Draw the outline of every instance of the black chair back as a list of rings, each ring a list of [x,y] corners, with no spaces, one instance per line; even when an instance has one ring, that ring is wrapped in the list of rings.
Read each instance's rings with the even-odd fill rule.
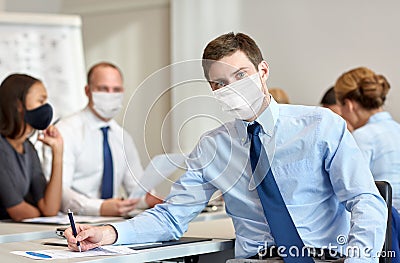
[[[375,181],[375,183],[381,195],[384,199],[386,202],[388,210],[388,216],[386,233],[385,242],[382,250],[384,255],[391,255],[392,245],[392,234],[391,230],[392,220],[392,190],[391,186],[388,182],[384,181]],[[379,262],[382,263],[389,263],[391,262],[391,258],[389,257],[380,257]]]

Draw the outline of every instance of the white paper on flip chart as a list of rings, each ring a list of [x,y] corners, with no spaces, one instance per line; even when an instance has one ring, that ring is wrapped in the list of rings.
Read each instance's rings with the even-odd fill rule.
[[[180,153],[169,153],[165,154],[156,155],[147,166],[144,171],[144,173],[139,182],[138,189],[134,190],[128,198],[137,198],[141,196],[146,192],[153,189],[162,182],[174,174],[177,170],[182,169],[186,169],[185,161],[186,157]]]

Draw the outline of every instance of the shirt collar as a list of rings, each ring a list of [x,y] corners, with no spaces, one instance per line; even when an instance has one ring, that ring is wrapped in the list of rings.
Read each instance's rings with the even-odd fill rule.
[[[374,114],[369,118],[368,123],[374,123],[379,122],[385,120],[391,120],[392,118],[392,117],[389,112],[385,112],[385,111],[383,112],[379,112]]]
[[[103,127],[107,126],[111,127],[110,128],[111,131],[116,124],[116,123],[114,119],[109,120],[111,121],[106,122],[100,119],[93,113],[91,109],[87,106],[83,111],[85,115],[85,116],[89,129],[94,130],[98,130]]]
[[[274,100],[272,96],[270,96],[270,102],[268,106],[260,116],[255,120],[261,125],[261,129],[260,133],[267,136],[272,137],[274,133],[274,128],[276,124],[279,114],[279,104]],[[247,133],[247,129],[248,125],[252,124],[254,122],[249,122],[239,119],[235,119],[235,125],[239,139],[242,145],[243,145],[249,142],[249,137]]]

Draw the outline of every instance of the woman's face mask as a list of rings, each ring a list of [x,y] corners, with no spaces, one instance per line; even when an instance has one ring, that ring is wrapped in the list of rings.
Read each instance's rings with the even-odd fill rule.
[[[232,83],[224,87],[217,90],[213,91],[214,96],[219,101],[222,106],[222,110],[230,114],[236,118],[246,120],[253,118],[261,109],[264,99],[265,95],[262,91],[262,85],[260,75],[257,73],[252,75],[238,81]]]
[[[35,129],[40,130],[44,130],[50,125],[53,115],[53,110],[50,104],[46,103],[34,109],[30,110],[25,110],[24,120],[27,123]]]

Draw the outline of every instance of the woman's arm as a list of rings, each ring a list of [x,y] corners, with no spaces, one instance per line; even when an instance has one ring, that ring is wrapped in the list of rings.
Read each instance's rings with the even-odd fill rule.
[[[38,208],[24,201],[20,203],[7,209],[7,211],[10,217],[15,221],[21,221],[28,218],[39,217],[41,214]]]
[[[62,167],[63,159],[62,161],[63,151],[63,140],[61,136],[56,127],[50,126],[44,133],[44,137],[39,139],[44,143],[50,146],[52,150],[53,157],[52,164],[52,171],[51,176],[46,188],[45,193],[43,198],[39,200],[38,205],[40,211],[43,216],[52,216],[56,215],[59,211],[61,206],[62,190]]]

